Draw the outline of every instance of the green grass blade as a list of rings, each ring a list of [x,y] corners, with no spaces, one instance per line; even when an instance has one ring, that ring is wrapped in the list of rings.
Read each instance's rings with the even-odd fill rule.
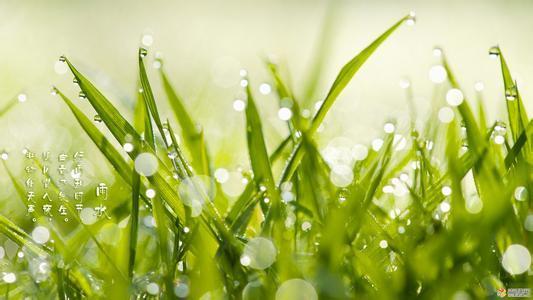
[[[195,123],[186,108],[182,98],[181,98],[173,87],[162,67],[160,69],[160,74],[162,81],[164,90],[167,96],[169,102],[182,131],[183,140],[190,153],[195,153],[191,163],[198,174],[208,175],[211,173],[210,168],[210,159],[208,154],[207,147],[201,127]]]
[[[133,127],[120,113],[102,93],[84,76],[72,65],[68,59],[65,59],[71,71],[74,75],[82,91],[107,127],[113,135],[119,142],[122,146],[127,140],[127,136],[133,139],[134,146],[137,146],[140,137]]]
[[[522,132],[527,128],[528,118],[526,111],[515,81],[512,78],[510,71],[502,53],[498,47],[505,92],[507,109],[508,113],[509,122],[511,129],[514,143],[516,142]]]
[[[359,69],[383,42],[410,16],[406,16],[400,20],[381,35],[362,51],[348,62],[341,70],[337,76],[321,106],[314,118],[309,131],[311,136],[318,128],[328,112],[340,94],[348,84]]]
[[[267,152],[264,138],[262,126],[258,111],[248,84],[246,89],[247,95],[246,117],[247,135],[248,149],[252,168],[254,175],[254,181],[258,188],[263,185],[266,189],[266,192],[271,199],[272,203],[267,215],[265,223],[265,229],[268,233],[272,228],[270,228],[272,221],[281,219],[281,200],[278,192],[276,188],[272,173],[270,162]]]

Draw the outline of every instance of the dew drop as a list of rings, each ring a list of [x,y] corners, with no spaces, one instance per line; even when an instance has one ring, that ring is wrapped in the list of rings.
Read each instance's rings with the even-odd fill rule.
[[[141,39],[141,42],[144,46],[149,47],[152,45],[154,40],[152,35],[150,34],[144,34]]]
[[[387,248],[388,246],[388,242],[385,240],[381,240],[379,243],[379,247],[383,249]]]
[[[146,197],[150,198],[151,199],[155,197],[156,196],[156,192],[155,190],[150,188],[151,189],[147,189],[145,193]]]
[[[134,147],[132,143],[126,142],[125,144],[124,142],[123,148],[125,152],[129,152],[128,153],[133,151]]]
[[[452,106],[456,106],[460,105],[463,101],[464,100],[464,96],[460,89],[453,88],[449,90],[446,95],[446,100],[448,104]]]
[[[5,273],[3,277],[3,281],[9,284],[15,282],[17,278],[15,274],[11,272],[7,273]]]
[[[290,109],[286,107],[283,107],[278,110],[278,118],[284,121],[287,121],[291,119],[293,114],[292,113],[291,109]]]
[[[371,144],[372,144],[372,149],[377,152],[378,151],[380,150],[383,145],[384,141],[383,140],[378,138],[379,139],[374,139]]]
[[[102,117],[101,119],[100,115],[96,114],[95,116],[94,114],[93,120],[96,122],[102,122]]]
[[[386,134],[387,133],[393,133],[395,130],[395,125],[391,123],[385,123],[383,128]]]
[[[259,92],[264,95],[267,95],[271,93],[272,89],[270,85],[271,84],[265,83],[261,83],[259,87]]]
[[[441,65],[435,65],[431,67],[429,71],[429,79],[434,83],[441,83],[445,81],[447,77],[447,73],[445,68]]]
[[[301,226],[301,229],[306,232],[310,230],[311,230],[312,226],[312,224],[308,221],[304,221]]]
[[[135,170],[141,175],[146,176],[150,176],[154,175],[157,171],[158,167],[158,160],[153,154],[146,152],[139,154],[135,159],[134,166],[135,164]]]
[[[505,94],[506,100],[510,101],[514,101],[516,99],[517,95],[517,91],[516,87],[511,87],[505,91]]]
[[[519,201],[526,201],[528,197],[528,192],[525,186],[518,186],[514,191],[514,198]]]
[[[353,146],[352,150],[352,154],[355,161],[360,161],[365,159],[368,155],[368,149],[366,146],[359,144],[357,144]]]
[[[20,102],[26,102],[27,100],[27,95],[23,93],[22,93],[17,96],[17,100]]]
[[[214,175],[216,180],[220,183],[224,183],[228,181],[229,177],[229,172],[224,168],[219,168],[215,170]]]
[[[275,300],[296,300],[318,300],[318,296],[315,289],[312,284],[302,279],[294,278],[295,279],[290,279],[282,283],[278,288],[275,295]]]
[[[446,213],[450,211],[451,207],[449,202],[443,201],[445,202],[441,202],[439,206],[440,211],[443,211],[441,212]]]
[[[85,93],[86,92],[80,91],[79,94],[79,98],[82,99],[86,99],[87,97]]]
[[[190,292],[189,286],[184,282],[179,281],[174,287],[174,293],[177,297],[182,298],[186,298],[189,294],[189,290]]]
[[[465,199],[465,207],[466,211],[472,214],[476,214],[480,213],[483,208],[483,203],[480,198],[476,195],[475,196]]]
[[[61,75],[66,73],[68,70],[68,65],[63,61],[56,61],[54,64],[54,70],[57,74]]]
[[[533,214],[529,214],[526,218],[524,222],[524,226],[527,231],[533,232]],[[3,255],[0,255],[0,259],[1,257]]]
[[[330,174],[330,179],[333,184],[338,187],[345,187],[351,184],[354,178],[353,170],[348,166],[344,165],[336,165],[332,167]]]
[[[403,79],[401,79],[399,83],[400,88],[405,89],[409,88],[411,84],[409,80],[405,78]]]
[[[233,108],[235,111],[239,111],[239,112],[244,110],[246,106],[245,102],[244,101],[240,99],[235,99],[233,103]]]
[[[416,21],[416,16],[415,12],[411,11],[408,16],[406,20],[406,24],[409,26],[411,26],[415,25]]]
[[[151,282],[146,286],[146,290],[149,294],[154,295],[158,295],[160,290],[159,285],[156,283]]]
[[[489,49],[489,57],[493,59],[499,58],[498,57],[500,54],[500,50],[498,46],[494,46]]]
[[[438,114],[438,119],[443,123],[447,124],[453,121],[455,115],[453,109],[452,109],[449,107],[446,106],[439,109]]]
[[[501,135],[495,135],[494,138],[494,143],[500,145],[504,144],[505,142],[505,137]]]
[[[480,92],[484,90],[484,86],[485,87],[483,82],[478,81],[478,83],[477,81],[474,85],[474,89],[478,92]]]
[[[97,220],[97,216],[95,210],[92,208],[90,207],[86,207],[81,210],[79,215],[80,217],[81,222],[86,225],[90,225],[94,224]]]
[[[445,196],[447,196],[451,195],[452,191],[451,187],[447,186],[443,186],[441,190],[441,193]]]
[[[50,235],[49,229],[43,226],[38,226],[36,227],[35,227],[31,234],[32,238],[36,243],[40,244],[44,244],[49,241]]]
[[[8,160],[9,156],[7,152],[6,151],[2,151],[0,155],[0,158],[5,161]]]
[[[139,56],[142,58],[146,57],[148,52],[147,49],[143,48],[140,48],[139,51]]]
[[[503,255],[501,263],[503,267],[506,271],[512,275],[516,275],[521,274],[529,270],[531,263],[531,256],[527,248],[519,244],[511,244],[505,251]]]
[[[277,254],[277,250],[272,241],[266,238],[261,237],[257,237],[249,240],[245,246],[241,258],[241,264],[248,266],[254,269],[263,270],[271,266],[274,262],[276,258]]]

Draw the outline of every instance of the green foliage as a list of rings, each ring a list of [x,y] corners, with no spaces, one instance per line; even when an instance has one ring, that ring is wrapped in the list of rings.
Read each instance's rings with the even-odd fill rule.
[[[308,100],[299,102],[273,62],[266,62],[281,107],[289,107],[294,115],[286,122],[290,133],[270,155],[267,150],[259,103],[255,102],[250,82],[246,76],[246,134],[251,172],[247,186],[234,202],[224,196],[219,183],[214,181],[210,157],[203,131],[163,70],[159,70],[164,91],[180,129],[176,133],[170,121],[161,119],[158,102],[145,67],[147,50],[139,49],[139,91],[132,124],[68,59],[64,58],[84,95],[104,124],[104,129],[97,127],[76,104],[58,89],[54,90],[70,110],[80,126],[119,176],[125,191],[109,205],[110,218],[87,225],[75,216],[76,225],[66,233],[57,226],[50,226],[55,243],[42,245],[4,215],[0,215],[0,232],[31,257],[47,260],[53,270],[45,282],[33,283],[26,262],[19,262],[17,283],[0,283],[0,292],[8,298],[21,299],[31,291],[35,297],[67,299],[172,299],[176,298],[207,299],[292,299],[287,293],[313,299],[363,298],[368,299],[448,299],[466,293],[472,298],[491,297],[499,287],[533,287],[528,272],[509,273],[500,259],[511,243],[531,248],[531,232],[523,228],[526,218],[530,217],[531,196],[526,193],[533,190],[532,153],[533,122],[528,117],[515,82],[499,48],[510,130],[509,135],[501,123],[488,127],[481,97],[476,115],[465,98],[454,110],[455,118],[449,124],[430,119],[425,128],[417,128],[413,119],[408,136],[400,136],[396,124],[391,121],[379,147],[374,147],[350,165],[348,179],[317,150],[315,136],[320,125],[354,75],[389,36],[411,17],[406,15],[343,66],[314,117],[305,117],[300,110],[308,106]],[[103,244],[99,235],[108,223],[125,223],[115,245]],[[136,171],[135,161],[141,153],[156,157],[158,168],[152,175]],[[458,80],[444,56],[442,63],[448,75],[447,88],[460,89]],[[20,199],[24,198],[24,188],[4,162],[5,167]],[[92,264],[82,253],[90,245],[97,249],[92,258],[104,264]],[[318,75],[310,74],[311,85],[306,86],[306,96],[314,95]],[[443,105],[444,94],[436,94],[433,110]],[[497,135],[505,137],[505,147],[494,142]],[[11,108],[11,102],[0,110],[0,117]],[[24,290],[25,286],[41,286],[42,290]],[[526,194],[515,196],[517,188],[525,188]],[[156,227],[142,226],[147,217]],[[284,164],[281,172],[276,171],[275,163]],[[264,241],[259,248],[251,247],[258,241]],[[76,216],[75,208],[70,204],[68,209]],[[322,60],[313,69],[320,71]],[[108,133],[117,141],[108,141]],[[270,254],[270,242],[276,250]]]

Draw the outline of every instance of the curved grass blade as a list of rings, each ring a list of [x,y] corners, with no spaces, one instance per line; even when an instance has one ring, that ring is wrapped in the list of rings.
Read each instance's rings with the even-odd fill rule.
[[[526,111],[515,81],[513,80],[507,64],[501,51],[498,47],[498,51],[500,59],[502,74],[504,83],[506,102],[507,108],[509,121],[512,133],[513,141],[516,142],[521,134],[527,127],[528,119]]]
[[[211,173],[210,168],[210,160],[201,126],[195,123],[184,105],[183,100],[174,89],[162,67],[160,69],[160,75],[163,83],[163,87],[176,118],[180,125],[184,142],[190,153],[194,153],[197,155],[192,159],[192,164],[197,173],[208,175]]]
[[[10,100],[4,106],[0,108],[0,117],[1,117],[10,111],[15,106],[18,101],[16,98],[14,98]]]
[[[254,175],[253,179],[257,186],[264,186],[268,195],[272,201],[265,220],[264,231],[270,233],[272,224],[282,217],[281,206],[281,199],[277,190],[273,177],[269,158],[267,153],[261,121],[250,89],[250,85],[246,86],[247,99],[247,103],[245,111],[246,116],[247,136],[248,148],[252,169]]]
[[[74,75],[84,95],[89,101],[105,124],[122,146],[126,142],[131,142],[127,140],[128,137],[132,138],[134,142],[136,147],[140,137],[131,124],[123,118],[121,114],[101,92],[86,78],[75,68],[66,57],[65,61]]]
[[[0,214],[0,232],[5,235],[14,242],[21,247],[25,246],[37,256],[41,256],[46,257],[51,253],[50,249],[37,245],[33,240],[24,230],[20,228],[6,217]]]
[[[313,135],[320,125],[337,98],[360,68],[382,43],[410,16],[405,16],[386,31],[346,64],[343,67],[337,76],[327,95],[314,118],[310,128],[308,130],[310,135]]]
[[[347,63],[343,67],[337,76],[321,106],[313,119],[311,124],[307,131],[309,136],[313,135],[321,124],[325,117],[337,98],[360,68],[375,51],[399,26],[409,18],[409,15],[404,17],[387,30],[362,51]],[[294,148],[290,156],[282,173],[280,183],[289,180],[292,176],[300,163],[304,153],[300,151],[301,143],[298,143]]]

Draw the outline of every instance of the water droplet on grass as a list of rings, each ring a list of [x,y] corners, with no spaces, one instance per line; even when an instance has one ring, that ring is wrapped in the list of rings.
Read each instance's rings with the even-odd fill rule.
[[[244,248],[243,253],[241,257],[241,264],[248,266],[255,269],[262,270],[267,268],[271,266],[274,262],[276,258],[277,254],[277,250],[272,241],[266,238],[260,237],[255,237],[257,238],[250,239]]]
[[[154,40],[152,35],[150,34],[144,34],[141,39],[141,42],[144,46],[149,47],[152,45]]]
[[[438,114],[438,119],[443,123],[447,124],[453,121],[455,114],[453,110],[449,107],[446,106],[439,109]]]
[[[22,93],[17,96],[17,100],[20,102],[26,102],[27,100],[27,95],[23,93]]]
[[[412,26],[416,24],[416,16],[415,12],[411,11],[409,14],[409,15],[406,20],[406,24],[409,26]]]
[[[499,58],[498,57],[500,54],[500,50],[498,46],[494,46],[489,49],[489,57],[493,59]]]
[[[506,100],[510,101],[514,101],[516,99],[518,92],[517,94],[517,90],[515,86],[513,86],[505,91],[505,94]]]
[[[445,68],[441,65],[435,65],[431,67],[429,71],[429,79],[434,83],[441,83],[445,81],[447,77],[447,73]]]
[[[272,89],[270,85],[271,84],[265,83],[261,83],[259,87],[259,92],[264,95],[267,95],[271,93]]]
[[[143,48],[140,48],[139,51],[139,56],[142,58],[146,57],[148,53],[147,49]]]
[[[464,98],[464,96],[460,89],[453,88],[449,90],[446,95],[446,100],[449,105],[454,106],[458,106],[463,102]]]
[[[244,101],[240,99],[236,99],[233,103],[233,108],[235,111],[239,111],[239,112],[244,110],[246,106],[245,102]]]
[[[49,229],[43,226],[38,226],[36,227],[35,227],[31,234],[32,238],[36,243],[40,244],[44,244],[49,241],[50,235]]]
[[[291,119],[293,114],[292,113],[291,109],[290,109],[286,107],[283,107],[278,110],[278,115],[279,119],[284,120],[282,121],[287,121]]]
[[[153,154],[146,152],[139,154],[135,159],[135,170],[141,175],[146,176],[150,176],[154,175],[157,171],[158,167],[158,160]]]
[[[517,244],[511,244],[505,251],[503,255],[501,263],[503,267],[506,271],[512,275],[516,275],[521,274],[529,270],[531,263],[531,257],[530,253],[527,248],[521,245]]]
[[[282,283],[277,290],[275,296],[275,300],[318,300],[318,296],[315,289],[312,284],[302,279],[296,278],[294,279],[290,279]]]
[[[523,186],[518,186],[514,191],[514,196],[516,200],[521,201],[526,201],[528,197],[528,190]]]
[[[11,272],[7,273],[5,273],[3,277],[3,281],[9,284],[15,282],[17,278],[15,274]]]

